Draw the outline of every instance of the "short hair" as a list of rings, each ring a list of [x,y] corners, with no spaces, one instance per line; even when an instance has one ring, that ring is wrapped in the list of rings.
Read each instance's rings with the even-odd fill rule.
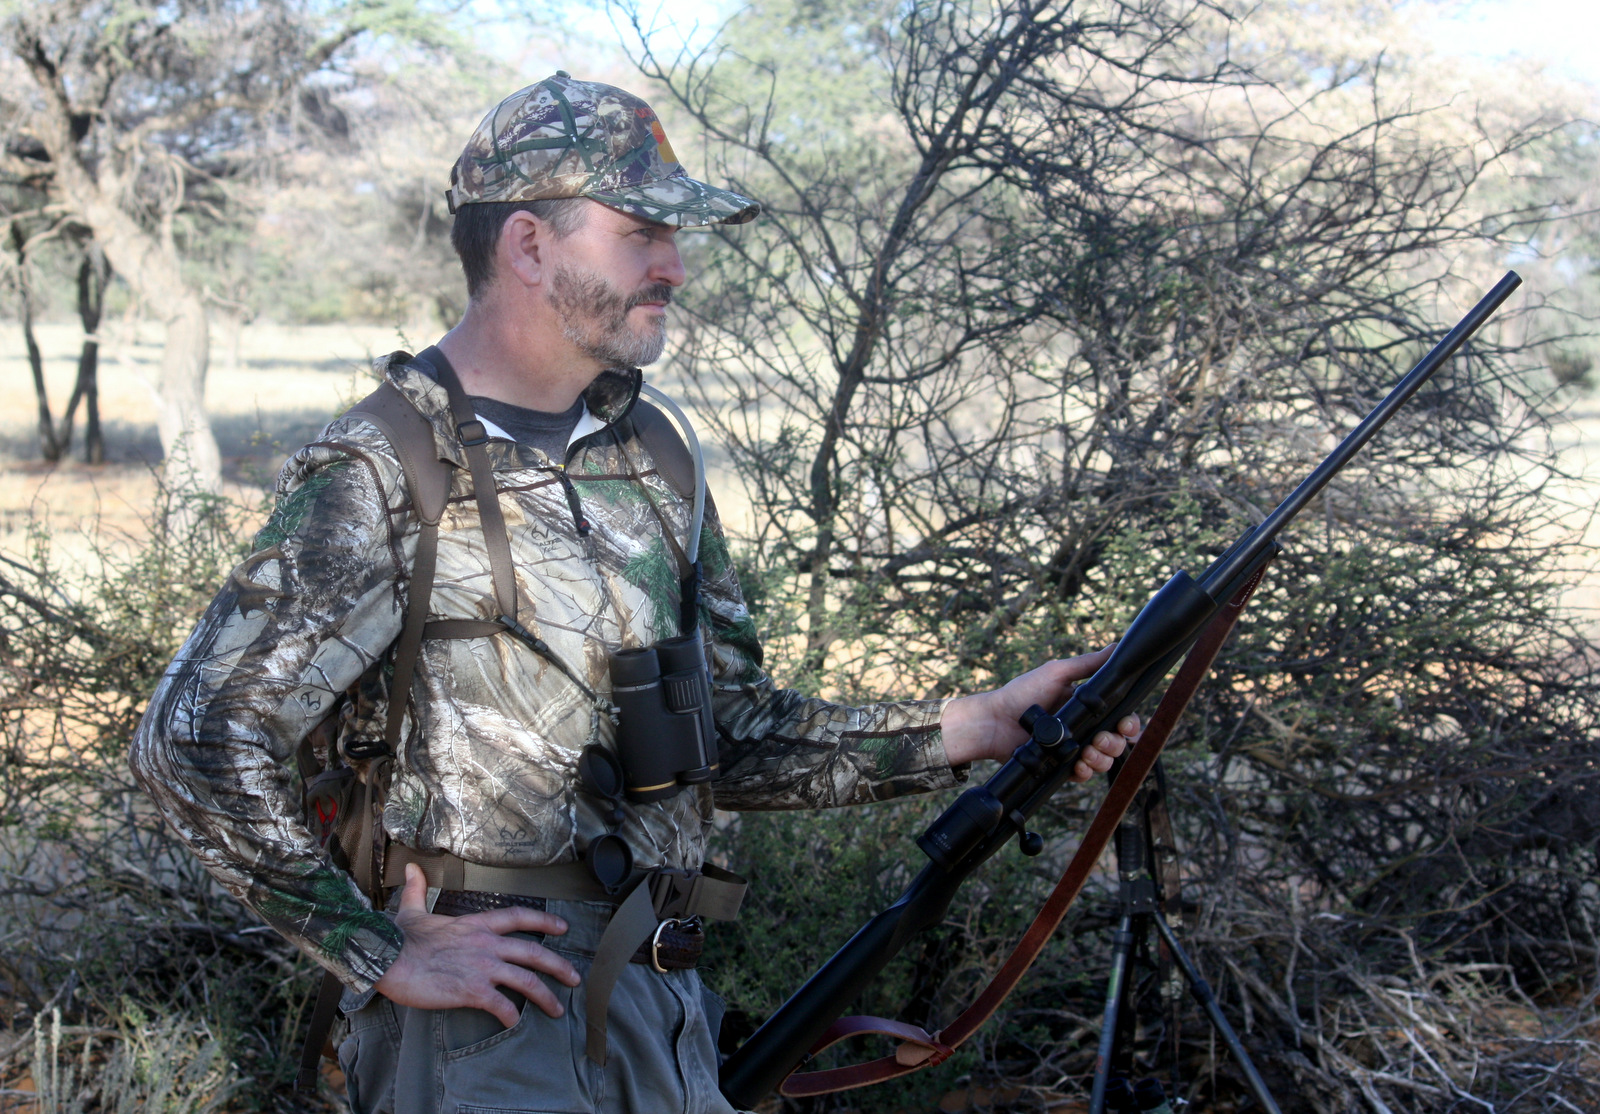
[[[488,202],[465,204],[458,207],[451,230],[451,244],[460,259],[466,281],[469,300],[476,297],[493,282],[496,245],[505,223],[515,213],[525,211],[547,223],[557,239],[565,238],[582,225],[587,210],[585,197],[503,202]]]

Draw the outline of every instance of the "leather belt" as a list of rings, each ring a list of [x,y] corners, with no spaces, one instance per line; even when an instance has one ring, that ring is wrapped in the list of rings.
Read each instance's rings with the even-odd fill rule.
[[[474,894],[469,903],[482,901],[484,894],[522,898],[605,902],[616,906],[599,943],[586,982],[587,1024],[586,1055],[600,1066],[606,1063],[605,1020],[612,991],[628,963],[636,961],[642,948],[650,948],[656,971],[669,970],[662,948],[691,922],[734,919],[748,884],[742,877],[707,863],[699,871],[659,868],[642,873],[614,890],[606,890],[580,862],[539,867],[501,867],[469,862],[446,852],[420,852],[393,842],[386,851],[382,875],[384,886],[404,885],[406,864],[415,863],[423,872],[430,888]]]
[[[705,932],[699,917],[668,918],[660,922],[651,938],[640,944],[629,962],[650,966],[657,971],[694,969],[705,948]],[[509,907],[524,907],[544,911],[547,899],[481,891],[446,890],[439,892],[432,911],[437,915],[464,916]]]

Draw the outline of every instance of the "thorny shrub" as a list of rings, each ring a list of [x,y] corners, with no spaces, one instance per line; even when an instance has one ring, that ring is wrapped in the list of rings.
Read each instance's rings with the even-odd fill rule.
[[[762,218],[694,240],[672,372],[700,404],[749,501],[749,567],[776,675],[850,699],[954,696],[1113,639],[1175,568],[1197,573],[1284,497],[1513,261],[1533,261],[1588,208],[1549,174],[1594,134],[1572,111],[1522,104],[1494,117],[1419,93],[1385,56],[1290,51],[1277,77],[1266,7],[1182,2],[763,0],[730,19],[715,39],[683,36],[628,2],[637,69],[661,91],[652,101],[701,133],[707,177],[763,202]],[[1167,759],[1184,884],[1185,931],[1286,1109],[1555,1110],[1595,1103],[1592,1038],[1600,828],[1600,682],[1588,637],[1556,604],[1590,508],[1569,506],[1549,424],[1581,377],[1548,363],[1594,330],[1525,286],[1303,512]],[[922,865],[911,838],[936,806],[900,803],[833,816],[746,816],[724,832],[722,854],[761,880],[760,914],[717,934],[717,972],[736,1013],[758,1018]],[[1080,1097],[1092,1062],[1108,945],[1105,900],[1089,897],[986,1042],[917,1083],[810,1103],[814,1109],[884,1109],[965,1080],[1017,1104]],[[943,1024],[976,970],[994,967],[1060,852],[1026,865],[1004,855],[861,1003]],[[1150,1000],[1141,1028],[1141,1071],[1178,1061],[1182,1093],[1218,1109],[1238,1100],[1238,1078],[1192,1015],[1175,1029]],[[1082,795],[1065,794],[1034,823],[1064,851],[1082,825]],[[1327,4],[1277,5],[1277,18],[1322,26]],[[1161,983],[1138,972],[1141,1001]]]
[[[0,1080],[30,1078],[48,1111],[290,1109],[293,1069],[317,970],[221,890],[166,829],[129,775],[126,749],[147,696],[245,545],[260,514],[253,508],[214,496],[162,490],[143,538],[91,534],[88,560],[63,561],[43,527],[32,530],[27,555],[0,557],[0,1008]]]
[[[1178,830],[1184,895],[1171,914],[1282,1104],[1313,1111],[1585,1108],[1600,1101],[1596,1088],[1591,792],[1595,697],[1568,624],[1549,607],[1548,553],[1513,553],[1526,579],[1509,576],[1501,552],[1474,543],[1427,562],[1405,553],[1284,556],[1171,752],[1170,808]],[[55,1110],[295,1108],[288,1086],[315,970],[218,889],[161,825],[129,781],[124,754],[144,698],[245,544],[251,508],[163,493],[144,540],[100,538],[90,561],[70,568],[37,531],[27,554],[0,566],[0,969],[9,1035],[0,1035],[0,1080],[29,1076]],[[937,798],[824,814],[745,815],[723,827],[714,851],[757,883],[744,919],[714,932],[705,975],[733,1004],[724,1041],[738,1041],[862,921],[896,895],[921,863],[910,838],[944,805]],[[1083,1093],[1093,1062],[1116,910],[1113,877],[1099,879],[1000,1017],[950,1063],[898,1085],[801,1105],[813,1110],[928,1109],[948,1091],[966,1092],[975,1108],[1039,1109]],[[1037,860],[1004,853],[964,889],[948,916],[862,995],[861,1008],[938,1028],[999,964],[1074,845],[1097,789],[1063,795],[1037,822],[1049,845]],[[1243,1109],[1239,1072],[1156,963],[1136,964],[1135,1074],[1158,1074],[1201,1109]],[[1137,607],[1136,589],[1183,549],[1139,533],[1107,547],[1099,627],[1084,625],[1079,645],[1105,637]],[[802,601],[777,590],[783,579],[745,567],[779,676],[799,673],[805,643],[794,632]],[[1312,634],[1336,646],[1365,645],[1365,666],[1307,665]],[[873,697],[845,672],[811,678],[851,700]],[[1021,662],[1059,648],[1024,629],[1011,648]],[[1437,666],[1408,673],[1415,638],[1442,647]],[[1179,520],[1172,537],[1203,549],[1208,536]]]

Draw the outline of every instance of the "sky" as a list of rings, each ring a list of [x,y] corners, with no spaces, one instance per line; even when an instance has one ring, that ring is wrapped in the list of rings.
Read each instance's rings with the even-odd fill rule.
[[[1590,0],[1466,0],[1449,16],[1439,18],[1437,44],[1441,53],[1473,54],[1489,58],[1520,56],[1532,59],[1544,59],[1558,73],[1600,86],[1600,4]]]
[[[1600,0],[1389,0],[1437,10],[1430,27],[1439,54],[1458,54],[1492,60],[1520,58],[1544,62],[1554,74],[1589,83],[1600,91]],[[619,36],[606,0],[469,0],[472,10],[479,14],[484,47],[526,72],[546,71],[558,61],[593,71],[614,59]],[[727,13],[739,9],[742,0],[634,0],[646,14],[646,22],[674,27],[678,35],[703,41],[712,35]],[[530,40],[522,33],[528,16],[555,16],[575,33],[561,41]],[[1242,5],[1270,5],[1274,0],[1241,0]],[[668,34],[663,43],[678,37]]]
[[[1595,0],[1457,0],[1454,4],[1446,0],[1436,21],[1436,43],[1441,53],[1456,53],[1493,59],[1517,56],[1544,60],[1553,70],[1565,76],[1590,82],[1600,88],[1600,3]],[[718,14],[736,7],[737,0],[642,0],[642,8],[685,29],[697,26],[704,35],[718,24]],[[615,37],[602,0],[541,0],[551,8],[565,8],[576,27],[601,42]],[[491,6],[504,0],[486,0]]]

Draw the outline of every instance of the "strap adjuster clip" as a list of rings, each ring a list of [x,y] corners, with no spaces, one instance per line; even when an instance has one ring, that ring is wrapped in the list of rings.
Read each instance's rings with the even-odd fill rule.
[[[677,919],[692,908],[701,872],[658,867],[647,879],[653,905],[657,916],[669,920]]]
[[[477,419],[458,424],[457,432],[459,443],[464,447],[473,447],[487,443],[491,439],[483,422]]]

